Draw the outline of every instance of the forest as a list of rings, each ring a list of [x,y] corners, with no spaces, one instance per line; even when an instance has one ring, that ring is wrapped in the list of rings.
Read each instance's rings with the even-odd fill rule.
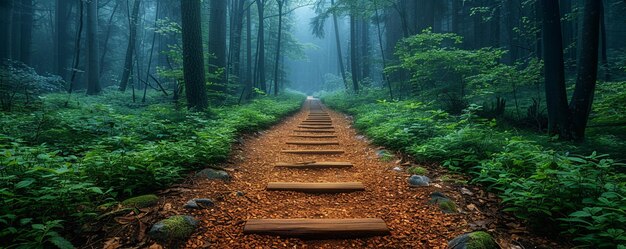
[[[626,248],[626,20],[626,0],[0,0],[0,248],[29,248],[473,248]]]

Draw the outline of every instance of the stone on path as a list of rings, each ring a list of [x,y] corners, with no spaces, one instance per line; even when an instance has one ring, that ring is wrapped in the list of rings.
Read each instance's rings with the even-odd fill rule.
[[[473,232],[461,235],[448,242],[447,249],[500,249],[499,245],[495,242],[493,238],[489,233],[482,231],[476,231],[478,232]]]
[[[230,180],[230,177],[226,171],[213,169],[211,168],[206,168],[196,173],[196,177],[202,177],[206,178],[210,180]]]
[[[194,217],[188,216],[176,215],[160,221],[153,225],[148,234],[154,239],[161,241],[168,241],[181,240],[186,238],[190,236],[195,230],[198,225],[198,221],[196,221]]]
[[[189,209],[200,209],[208,207],[213,206],[215,205],[213,200],[205,198],[195,198],[193,199],[188,201],[183,207]]]
[[[411,175],[413,176],[409,177],[408,182],[410,187],[414,187],[429,186],[430,180],[428,177],[421,175]]]
[[[454,213],[458,212],[458,210],[456,204],[444,194],[439,192],[435,192],[430,195],[431,197],[430,203],[433,203],[438,205],[441,210],[445,213]]]

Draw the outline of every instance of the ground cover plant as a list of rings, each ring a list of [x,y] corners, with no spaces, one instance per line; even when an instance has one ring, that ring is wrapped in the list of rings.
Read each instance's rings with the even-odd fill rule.
[[[239,134],[251,132],[266,128],[299,109],[304,96],[296,94],[287,94],[274,98],[268,97],[258,98],[240,106],[215,107],[202,112],[192,112],[180,107],[164,98],[157,92],[151,92],[147,104],[128,103],[129,96],[112,89],[97,97],[74,96],[66,108],[67,94],[50,94],[41,96],[35,111],[17,111],[0,114],[0,194],[2,198],[0,239],[2,246],[35,247],[55,245],[66,249],[71,245],[64,237],[71,233],[80,233],[80,225],[92,220],[102,214],[98,207],[116,204],[126,197],[149,193],[166,187],[182,179],[187,172],[221,162],[228,158],[230,147]]]
[[[602,151],[587,153],[589,144],[558,142],[552,145],[546,137],[526,136],[526,132],[513,130],[508,125],[499,126],[497,120],[481,118],[477,114],[482,107],[472,104],[459,115],[451,115],[426,103],[413,100],[388,101],[383,90],[373,89],[356,95],[341,93],[331,93],[323,97],[324,102],[331,107],[354,115],[354,126],[370,138],[374,143],[407,153],[419,162],[426,163],[436,162],[452,170],[471,175],[474,183],[483,185],[499,194],[507,211],[527,220],[543,232],[561,231],[581,244],[609,248],[626,243],[623,223],[626,218],[626,165],[614,158],[622,159],[620,154],[606,155]],[[613,151],[624,150],[623,144],[614,144]]]

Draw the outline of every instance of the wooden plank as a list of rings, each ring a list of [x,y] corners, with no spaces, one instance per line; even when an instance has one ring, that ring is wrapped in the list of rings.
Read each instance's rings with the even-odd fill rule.
[[[332,120],[304,120],[301,122],[305,123],[303,122],[310,123],[332,123]]]
[[[299,125],[296,127],[300,128],[313,129],[334,129],[334,127],[333,126],[325,125],[326,126],[318,125]]]
[[[294,130],[294,132],[305,132],[322,133],[332,133],[336,131],[332,130],[320,130],[312,129],[304,130],[300,130],[296,129],[298,130]]]
[[[363,191],[365,190],[364,185],[360,182],[337,182],[315,183],[291,182],[269,182],[267,185],[266,190],[271,191],[290,191],[312,193],[343,193],[348,192]]]
[[[312,116],[330,116],[330,114],[326,113],[310,113],[307,115]]]
[[[353,166],[353,164],[349,162],[315,162],[293,163],[286,163],[280,162],[275,165],[275,167],[296,168],[348,168]]]
[[[305,121],[332,121],[332,119],[330,118],[309,118],[305,119]]]
[[[304,121],[300,123],[302,124],[300,125],[308,125],[323,126],[327,126],[332,125],[332,122],[312,122]]]
[[[284,153],[295,154],[342,154],[346,151],[342,150],[283,150],[280,152]]]
[[[296,140],[294,141],[287,141],[286,144],[303,145],[339,145],[339,141],[304,141]]]
[[[289,135],[289,137],[306,138],[337,138],[337,135],[323,135],[313,134],[310,134],[306,135]]]
[[[350,238],[372,236],[383,236],[391,234],[389,229],[384,221],[379,218],[361,218],[359,219],[251,219],[246,221],[243,230],[244,234],[259,234],[290,237],[303,237],[323,239],[344,238]]]

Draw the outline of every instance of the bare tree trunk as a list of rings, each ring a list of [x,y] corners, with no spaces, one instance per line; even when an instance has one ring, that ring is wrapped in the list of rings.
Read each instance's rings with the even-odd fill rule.
[[[119,5],[119,1],[116,0],[112,11],[110,16],[108,20],[107,29],[101,55],[100,58],[100,74],[103,74],[104,70],[105,60],[104,60],[108,51],[108,43],[110,39],[111,33],[111,31],[113,27],[112,22]]]
[[[260,86],[260,88],[263,92],[267,92],[265,73],[265,49],[264,26],[264,6],[265,0],[256,0],[258,10],[259,22],[257,41],[258,41],[257,62],[258,81],[257,81]]]
[[[205,74],[202,43],[201,28],[201,7],[200,0],[181,0],[182,28],[183,52],[183,63],[185,87],[186,96],[189,108],[200,110],[208,108],[208,100],[205,82]]]
[[[69,11],[69,2],[65,0],[56,0],[55,21],[56,26],[55,31],[55,47],[54,51],[55,65],[55,73],[60,76],[64,79],[67,79],[67,56],[68,52],[67,45],[68,41],[67,37],[69,37],[68,32],[68,24],[67,20]]]
[[[583,26],[582,33],[580,59],[578,70],[576,85],[570,104],[570,108],[572,115],[572,128],[574,139],[580,141],[584,139],[585,131],[592,106],[597,79],[598,63],[599,33],[600,21],[602,6],[601,1],[595,0],[584,0],[584,7]]]
[[[0,33],[3,33],[0,36],[0,63],[3,63],[4,60],[11,58],[11,39],[12,18],[13,0],[4,0],[0,2]]]
[[[338,26],[337,15],[333,13],[333,22],[335,37],[337,53],[339,68],[340,66],[340,71],[346,90],[348,89],[348,85],[347,80],[345,68],[343,60],[339,30]],[[335,5],[335,1],[331,0],[331,5],[333,6]]]
[[[277,0],[278,6],[278,17],[279,19],[278,28],[277,47],[275,64],[274,77],[274,95],[277,96],[278,94],[278,90],[279,86],[278,82],[279,76],[279,69],[281,50],[282,25],[283,19],[282,14],[283,16],[283,6],[286,0]]]
[[[382,34],[380,24],[379,13],[378,6],[375,6],[375,12],[377,19],[377,23],[376,21],[377,27],[377,31],[380,49],[381,53],[382,61],[383,71],[382,75],[384,80],[388,87],[390,98],[393,99],[393,93],[391,84],[389,80],[385,71],[384,71],[387,66],[386,62],[385,53],[383,45]]]
[[[353,89],[355,93],[358,93],[359,89],[358,68],[357,49],[356,22],[354,15],[355,14],[351,14],[350,17],[350,50],[351,58],[350,58]]]
[[[214,74],[220,70],[224,70],[226,74],[226,45],[227,1],[210,1],[210,14],[208,50],[210,55],[208,61],[209,74],[210,73]],[[224,74],[216,75],[216,78],[209,89],[218,93],[225,92],[227,82],[225,82],[226,78]]]
[[[120,82],[119,90],[123,92],[126,90],[131,73],[133,64],[133,57],[135,53],[136,42],[138,21],[138,16],[141,0],[135,0],[133,6],[132,13],[129,17],[129,31],[130,33],[126,53],[124,66],[121,77]]]
[[[92,0],[87,3],[87,42],[87,66],[86,70],[87,76],[87,95],[95,95],[101,92],[101,87],[99,79],[99,55],[98,57],[99,49],[97,36],[98,30],[98,0]]]

